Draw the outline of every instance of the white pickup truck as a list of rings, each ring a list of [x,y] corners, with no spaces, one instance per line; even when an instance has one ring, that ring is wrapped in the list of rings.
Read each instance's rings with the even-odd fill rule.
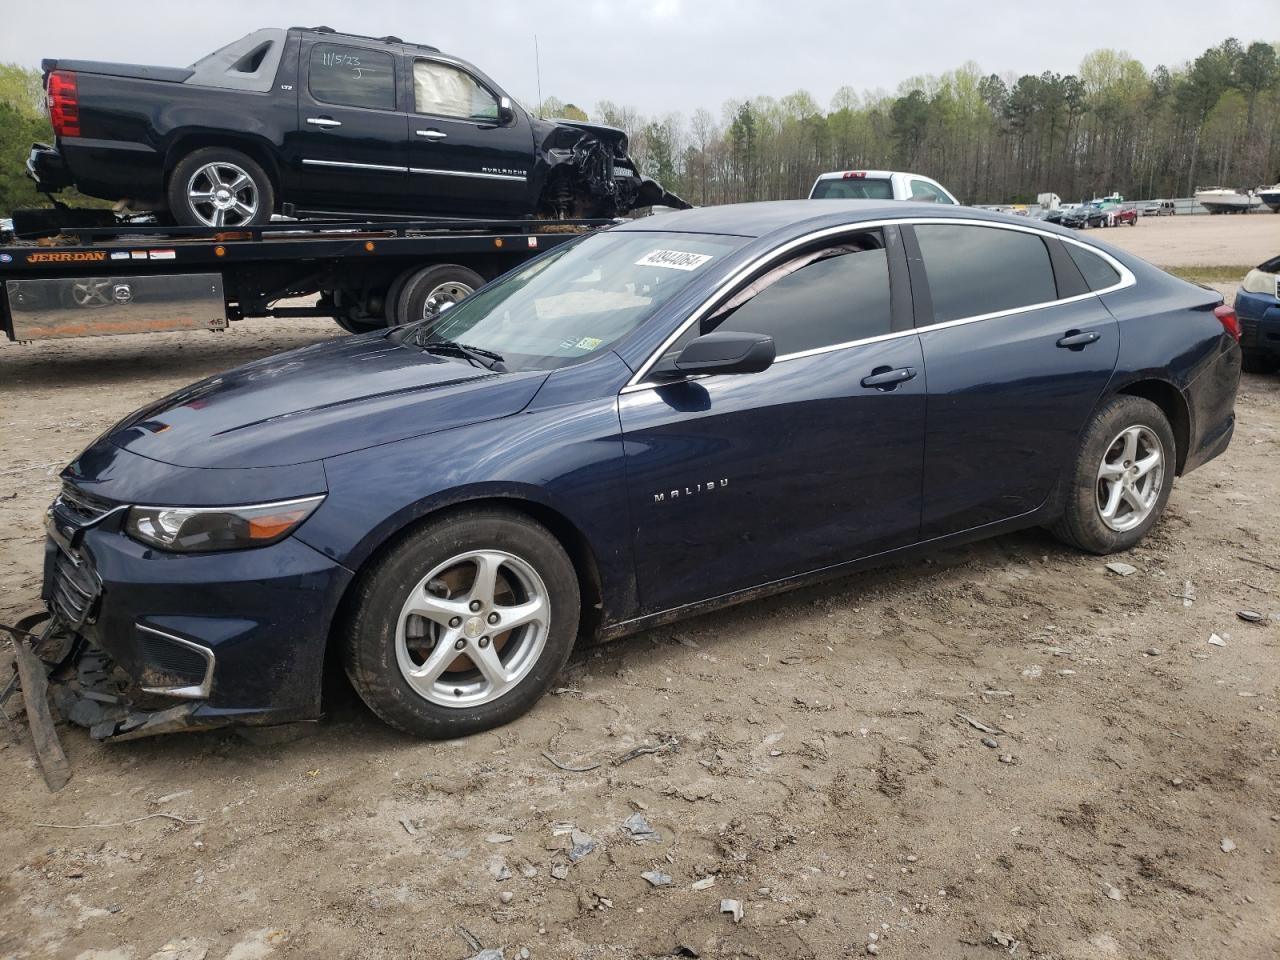
[[[959,205],[957,198],[933,179],[915,173],[877,170],[852,170],[822,173],[813,185],[809,198],[904,200]]]

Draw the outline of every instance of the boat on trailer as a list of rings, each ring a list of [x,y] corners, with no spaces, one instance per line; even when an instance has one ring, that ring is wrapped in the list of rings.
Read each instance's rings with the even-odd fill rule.
[[[1229,213],[1246,213],[1261,206],[1263,202],[1254,192],[1218,187],[1196,190],[1195,197],[1196,201],[1212,214]]]

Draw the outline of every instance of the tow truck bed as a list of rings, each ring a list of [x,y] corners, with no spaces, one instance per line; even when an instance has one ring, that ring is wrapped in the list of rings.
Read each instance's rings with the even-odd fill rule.
[[[474,274],[486,282],[544,251],[613,222],[608,220],[418,221],[385,222],[315,221],[274,223],[231,231],[209,228],[126,226],[66,230],[57,237],[0,247],[0,328],[10,340],[199,329],[218,330],[247,317],[330,317],[353,333],[411,319],[393,296],[411,274],[430,267],[451,267],[474,286]],[[275,301],[317,295],[314,306],[274,306]]]

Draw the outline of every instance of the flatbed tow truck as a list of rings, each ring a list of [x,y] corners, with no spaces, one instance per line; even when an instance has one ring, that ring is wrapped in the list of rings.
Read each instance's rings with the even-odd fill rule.
[[[611,220],[426,220],[398,221],[317,220],[276,222],[233,229],[139,225],[65,227],[55,236],[23,241],[22,234],[0,249],[0,328],[9,340],[22,342],[53,338],[191,330],[226,330],[231,322],[256,317],[330,317],[347,332],[357,333],[418,320],[544,251],[608,224]],[[279,304],[310,296],[316,298],[312,305]]]

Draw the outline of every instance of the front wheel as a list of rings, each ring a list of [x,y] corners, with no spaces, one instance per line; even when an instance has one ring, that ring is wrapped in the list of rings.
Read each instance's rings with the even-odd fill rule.
[[[430,523],[399,542],[362,576],[349,622],[345,626],[345,670],[362,699],[382,720],[405,732],[437,740],[483,731],[514,720],[533,706],[566,663],[576,638],[580,614],[580,595],[574,566],[562,546],[545,528],[521,514],[503,510],[467,510]]]
[[[1082,550],[1101,555],[1131,549],[1150,531],[1161,515],[1171,493],[1176,466],[1176,443],[1170,423],[1157,405],[1143,398],[1124,395],[1115,397],[1095,412],[1087,428],[1070,471],[1065,480],[1064,514],[1051,530],[1059,539]]]
[[[233,228],[269,223],[274,208],[274,192],[270,179],[260,165],[240,151],[219,147],[209,147],[194,151],[179,161],[170,175],[168,193],[169,212],[178,224],[186,226],[220,227]]]

